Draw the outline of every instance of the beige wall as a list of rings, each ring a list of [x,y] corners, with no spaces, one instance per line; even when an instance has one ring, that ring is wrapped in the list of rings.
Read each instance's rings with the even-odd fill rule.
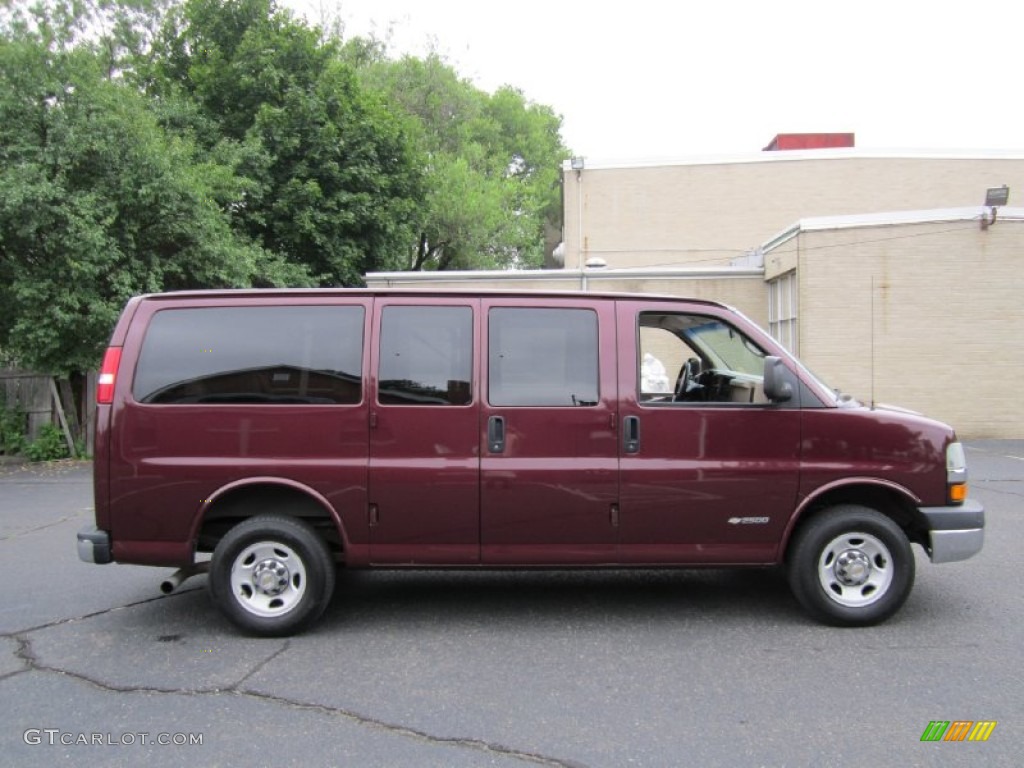
[[[571,170],[564,171],[564,230],[566,267],[577,268],[588,256],[600,256],[613,268],[665,265],[721,266],[766,241],[802,218],[879,212],[978,206],[980,212],[987,188],[1008,184],[1013,196],[1024,194],[1024,153],[974,157],[880,157],[855,149],[763,153],[739,160],[625,168],[588,167],[578,174]]]
[[[1000,221],[985,232],[975,223],[938,223],[803,233],[780,248],[798,263],[799,297],[799,341],[801,358],[829,384],[868,402],[872,395],[872,333],[874,337],[874,400],[906,407],[950,423],[965,437],[1019,437],[1024,434],[1024,400],[1019,391],[1024,378],[1024,298],[1020,289],[1024,270],[1024,221]]]

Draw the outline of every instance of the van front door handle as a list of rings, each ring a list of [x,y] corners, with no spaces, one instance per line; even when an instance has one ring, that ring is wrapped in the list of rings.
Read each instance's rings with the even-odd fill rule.
[[[488,420],[487,434],[488,446],[488,450],[492,453],[503,453],[505,446],[505,436],[506,434],[504,417],[498,416],[491,416]]]

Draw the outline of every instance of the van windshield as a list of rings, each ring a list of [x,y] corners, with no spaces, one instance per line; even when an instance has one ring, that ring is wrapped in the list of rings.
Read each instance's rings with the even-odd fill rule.
[[[748,338],[731,327],[717,320],[708,318],[702,324],[694,326],[683,332],[683,336],[693,346],[705,354],[713,363],[715,368],[756,376],[763,376],[765,353]]]
[[[823,378],[810,369],[796,356],[784,349],[785,355],[806,377],[817,382],[821,389],[826,391],[832,395],[833,402],[837,404],[849,403],[856,404],[856,401],[848,395],[841,393],[838,389],[828,386],[825,382]],[[734,309],[734,312],[753,324],[749,317]]]

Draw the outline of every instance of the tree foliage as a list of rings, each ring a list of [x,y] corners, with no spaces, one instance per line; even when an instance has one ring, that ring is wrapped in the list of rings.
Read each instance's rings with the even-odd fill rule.
[[[199,109],[198,125],[214,154],[237,156],[236,172],[249,183],[245,198],[233,209],[236,230],[269,251],[308,268],[322,285],[356,285],[366,271],[397,268],[421,197],[420,174],[401,126],[377,99],[360,89],[351,66],[340,59],[335,42],[321,40],[320,32],[275,9],[271,0],[190,0],[164,29],[154,51],[150,92],[163,95],[186,94]]]
[[[28,366],[60,373],[94,367],[120,309],[129,296],[142,292],[211,287],[295,285],[358,285],[368,270],[536,267],[543,259],[544,230],[559,219],[558,166],[565,156],[556,115],[509,87],[487,95],[462,78],[440,57],[390,59],[379,42],[324,33],[263,0],[14,0],[0,9],[0,304],[0,351]]]
[[[191,142],[164,133],[141,94],[110,77],[107,59],[98,43],[68,46],[53,18],[39,13],[31,26],[24,24],[0,48],[0,290],[0,341],[8,354],[33,367],[60,373],[94,366],[122,304],[134,293],[195,287],[246,286],[257,280],[274,285],[305,280],[305,271],[286,266],[280,258],[234,236],[222,208],[241,192],[232,169],[207,159]]]
[[[543,264],[545,227],[559,227],[560,218],[559,164],[568,154],[560,139],[560,120],[550,108],[529,103],[520,91],[507,86],[490,95],[476,88],[435,52],[422,59],[409,56],[390,60],[383,45],[360,39],[347,42],[343,53],[357,65],[364,84],[385,94],[388,101],[403,112],[410,123],[410,133],[422,157],[428,191],[409,265],[411,269],[519,268],[539,266]]]

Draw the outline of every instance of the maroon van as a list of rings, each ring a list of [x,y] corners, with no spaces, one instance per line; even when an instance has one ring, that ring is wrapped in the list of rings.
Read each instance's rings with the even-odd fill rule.
[[[99,379],[95,457],[95,524],[77,534],[81,560],[179,567],[164,586],[166,592],[193,573],[207,570],[213,600],[229,619],[248,632],[269,636],[296,632],[320,617],[331,597],[337,568],[705,567],[786,565],[794,595],[813,617],[836,625],[869,625],[890,617],[908,597],[915,576],[911,542],[921,545],[934,563],[968,559],[983,546],[984,511],[967,496],[965,454],[951,427],[904,411],[867,407],[826,387],[772,338],[732,308],[711,302],[652,296],[577,293],[425,292],[338,289],[186,292],[135,297],[126,306],[110,341]]]

